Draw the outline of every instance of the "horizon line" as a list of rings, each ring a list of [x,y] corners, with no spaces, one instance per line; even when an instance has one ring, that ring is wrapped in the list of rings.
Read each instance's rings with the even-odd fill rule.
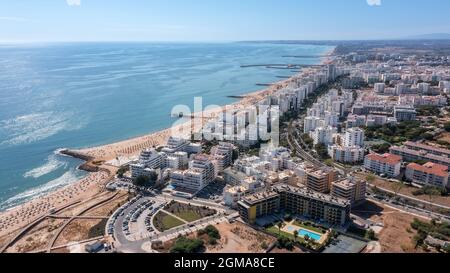
[[[50,43],[54,44],[67,43],[247,43],[270,42],[346,42],[369,41],[375,42],[392,41],[450,41],[450,37],[448,38],[388,38],[366,39],[266,39],[244,40],[65,40],[18,40],[9,40],[1,41],[0,39],[0,44],[43,44]]]

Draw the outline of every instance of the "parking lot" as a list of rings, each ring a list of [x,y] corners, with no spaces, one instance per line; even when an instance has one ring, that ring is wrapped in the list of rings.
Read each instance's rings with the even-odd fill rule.
[[[152,216],[165,205],[162,201],[151,197],[145,197],[141,195],[138,195],[116,211],[109,220],[107,226],[107,234],[114,236],[114,238],[120,242],[125,241],[133,241],[141,239],[144,236],[148,237],[156,232],[155,231],[152,225],[151,220]]]

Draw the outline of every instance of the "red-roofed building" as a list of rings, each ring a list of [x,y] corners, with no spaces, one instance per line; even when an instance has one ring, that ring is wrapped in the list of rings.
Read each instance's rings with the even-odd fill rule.
[[[402,159],[400,156],[389,154],[387,153],[382,155],[373,153],[368,155],[365,157],[364,166],[367,170],[371,171],[380,175],[385,175],[389,177],[398,177],[400,174]]]
[[[448,187],[449,171],[448,167],[446,166],[429,162],[423,165],[421,165],[414,163],[409,164],[406,169],[406,178],[414,183],[424,186],[430,186],[444,188]]]

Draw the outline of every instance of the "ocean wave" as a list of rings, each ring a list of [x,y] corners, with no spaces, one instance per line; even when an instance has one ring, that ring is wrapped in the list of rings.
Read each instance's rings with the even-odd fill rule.
[[[59,160],[56,154],[53,154],[48,157],[47,162],[43,165],[29,171],[24,174],[24,178],[30,178],[30,177],[34,178],[38,178],[45,175],[50,173],[62,167],[67,167],[67,162],[66,162]]]
[[[42,140],[52,136],[62,131],[70,131],[80,129],[87,123],[79,122],[78,121],[76,126],[72,126],[72,120],[76,115],[68,113],[42,112],[44,113],[38,113],[20,116],[9,120],[4,120],[0,122],[1,130],[10,138],[0,143],[0,145],[16,145],[27,144]]]
[[[10,198],[0,205],[1,208],[9,208],[17,205],[34,199],[45,195],[46,194],[63,187],[71,184],[81,179],[81,176],[77,175],[76,170],[70,170],[62,175],[62,176],[47,183],[43,185],[31,189]]]

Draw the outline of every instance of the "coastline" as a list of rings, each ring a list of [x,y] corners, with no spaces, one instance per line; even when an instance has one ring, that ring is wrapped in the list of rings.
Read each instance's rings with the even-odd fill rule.
[[[114,159],[119,156],[134,156],[144,148],[155,147],[166,144],[172,130],[182,130],[187,127],[191,127],[191,121],[186,121],[182,124],[179,124],[175,126],[151,133],[104,145],[80,149],[66,149],[73,157],[83,160],[86,158],[96,161],[109,161]],[[270,87],[241,95],[241,99],[231,104],[217,107],[217,108],[199,113],[193,113],[194,118],[198,114],[202,114],[208,121],[216,117],[218,113],[226,109],[236,111],[238,111],[250,106],[271,94],[287,86],[292,81],[302,73],[302,72],[290,76],[289,78],[273,83]],[[337,47],[335,47],[327,51],[326,51],[322,60],[319,64],[324,65],[329,64],[331,55],[334,55]],[[206,122],[204,118],[202,122]]]
[[[191,126],[191,120],[187,120],[179,124],[162,130],[113,143],[95,147],[80,149],[63,149],[59,151],[59,154],[76,158],[85,161],[78,168],[88,172],[87,176],[76,182],[54,191],[38,197],[4,211],[0,211],[0,237],[8,236],[37,219],[47,214],[50,209],[63,206],[72,202],[89,198],[105,191],[105,186],[114,176],[118,168],[106,163],[119,157],[132,157],[138,155],[141,150],[149,147],[165,145],[168,139],[174,131],[183,132],[190,132]],[[225,109],[234,111],[238,111],[250,106],[261,100],[271,94],[285,87],[303,72],[300,72],[293,75],[287,79],[281,80],[266,88],[242,95],[243,98],[233,103],[202,112],[202,114],[206,119],[200,118],[200,124],[198,124],[198,118],[194,118],[194,126],[201,126],[206,121],[214,118]],[[331,56],[337,48],[335,47],[324,54],[330,57],[324,57],[320,64],[325,65],[328,63]],[[194,117],[198,113],[193,113]]]

